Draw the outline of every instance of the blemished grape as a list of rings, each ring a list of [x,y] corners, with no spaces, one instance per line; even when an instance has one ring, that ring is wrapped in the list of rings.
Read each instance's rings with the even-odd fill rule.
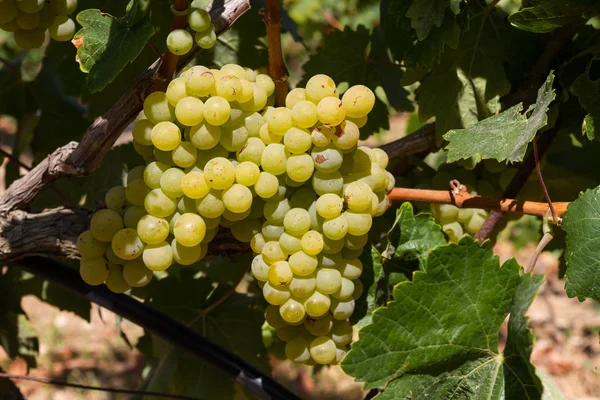
[[[326,97],[339,97],[338,91],[334,81],[326,75],[322,74],[319,74],[314,76],[309,79],[306,85],[306,96],[308,100],[316,104],[321,100]]]
[[[135,229],[125,228],[117,232],[112,239],[111,245],[112,249],[116,256],[124,260],[132,260],[140,256],[144,248],[144,243],[142,242]]]
[[[48,28],[48,32],[51,38],[57,41],[68,41],[72,39],[74,34],[76,30],[75,22],[70,18],[62,15],[58,15],[55,19],[51,26]]]
[[[342,102],[348,116],[354,118],[360,118],[364,117],[373,109],[375,101],[375,95],[368,87],[361,85],[356,85],[349,88],[342,97]]]
[[[122,268],[122,275],[124,280],[129,286],[134,287],[142,287],[148,285],[152,279],[153,275],[151,270],[148,269],[140,258],[125,262]]]
[[[336,171],[340,168],[343,162],[343,154],[333,143],[324,147],[320,147],[316,146],[311,150],[311,156],[314,161],[315,167],[318,171],[328,173]]]
[[[337,97],[333,97],[329,96],[331,97],[326,97],[319,101],[317,108],[317,114],[319,119],[321,123],[331,126],[336,126],[340,124],[344,121],[346,114],[346,110],[342,105],[342,101]]]
[[[193,46],[194,41],[192,35],[184,29],[175,29],[170,32],[166,39],[167,47],[171,53],[178,55],[182,55],[186,54],[190,51]]]
[[[173,252],[171,247],[168,243],[163,241],[157,244],[148,244],[143,251],[142,255],[142,259],[147,268],[153,271],[162,271],[168,268],[172,264],[173,260]]]
[[[159,243],[165,240],[169,233],[169,226],[168,222],[164,219],[155,217],[150,215],[145,215],[139,220],[137,227],[137,232],[141,240],[146,243],[153,244]]]
[[[108,244],[95,238],[92,234],[90,230],[86,230],[80,234],[77,240],[77,248],[80,255],[85,258],[95,258],[103,256]]]
[[[292,279],[294,275],[287,261],[278,261],[273,263],[269,266],[268,275],[268,282],[274,287],[278,287],[288,285]]]
[[[185,82],[187,94],[199,97],[205,97],[211,94],[215,86],[215,78],[212,72],[205,67],[201,66],[194,66],[189,69],[182,78]]]
[[[265,299],[269,304],[274,305],[280,305],[286,302],[290,297],[290,293],[287,287],[277,288],[273,287],[269,282],[265,282],[263,289],[263,295]]]
[[[91,258],[87,258],[83,257],[80,262],[80,275],[87,284],[91,286],[97,286],[105,282],[109,274],[109,265],[107,261],[103,257]]]
[[[231,162],[227,159],[222,157],[217,157],[212,159],[205,165],[204,172],[204,176],[209,187],[220,190],[230,188],[235,180],[235,168]]]
[[[360,135],[359,128],[352,121],[346,120],[339,125],[335,127],[335,132],[331,138],[336,147],[343,150],[347,150],[353,148],[358,142]]]
[[[372,203],[373,196],[373,192],[369,186],[366,183],[358,181],[349,183],[344,189],[344,199],[347,206],[350,210],[358,212],[363,212],[370,208]]]

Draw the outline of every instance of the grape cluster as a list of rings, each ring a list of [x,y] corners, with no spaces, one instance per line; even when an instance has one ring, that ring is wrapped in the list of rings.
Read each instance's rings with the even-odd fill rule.
[[[79,236],[78,247],[82,256],[80,273],[83,279],[92,286],[105,282],[111,290],[120,292],[150,283],[152,272],[166,270],[171,264],[190,265],[203,258],[219,227],[229,228],[236,239],[250,244],[255,254],[251,267],[267,301],[266,320],[286,344],[286,355],[295,362],[328,364],[340,360],[353,336],[348,320],[362,291],[360,280],[363,266],[358,258],[366,244],[373,217],[382,215],[388,208],[388,193],[395,184],[393,176],[385,170],[389,157],[381,150],[358,146],[359,132],[375,102],[374,92],[364,86],[352,86],[340,98],[334,81],[326,75],[315,75],[305,87],[292,90],[285,100],[286,107],[271,107],[275,85],[269,75],[228,63],[219,70],[194,65],[170,83],[166,92],[153,92],[144,101],[144,118],[137,119],[132,132],[136,151],[144,157],[147,164],[129,171],[126,185],[109,189],[105,199],[106,207],[92,216],[90,230]]]
[[[14,39],[18,46],[24,49],[40,48],[44,43],[46,29],[51,38],[57,41],[69,41],[75,33],[76,27],[74,21],[68,17],[77,7],[77,0],[0,0],[0,29],[14,33]]]
[[[205,10],[199,9],[192,9],[188,17],[188,23],[191,29],[195,32],[194,36],[184,29],[176,29],[170,32],[166,41],[167,47],[172,54],[181,55],[187,54],[192,49],[194,41],[201,49],[208,49],[213,47],[216,43],[216,34],[209,14]]]

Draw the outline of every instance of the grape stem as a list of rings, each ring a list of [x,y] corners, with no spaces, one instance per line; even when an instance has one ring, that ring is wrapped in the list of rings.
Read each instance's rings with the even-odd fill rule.
[[[281,4],[280,0],[266,0],[265,8],[263,12],[266,29],[268,48],[268,55],[269,59],[268,70],[269,74],[274,81],[275,85],[276,101],[278,106],[285,106],[285,100],[288,93],[287,81],[289,74],[284,62],[282,49],[280,28],[281,24]]]
[[[493,210],[531,215],[544,217],[549,208],[549,204],[540,202],[523,201],[512,199],[472,195],[465,190],[461,190],[457,193],[452,190],[429,190],[395,187],[389,195],[389,201],[415,201],[439,204],[451,204],[461,208],[471,208]],[[558,202],[554,204],[557,216],[562,216],[570,203],[566,202]]]
[[[532,141],[533,143],[533,151],[535,162],[535,167],[537,175],[538,181],[547,201],[552,218],[555,223],[558,223],[558,218],[543,178],[541,170],[537,144],[535,136]]]

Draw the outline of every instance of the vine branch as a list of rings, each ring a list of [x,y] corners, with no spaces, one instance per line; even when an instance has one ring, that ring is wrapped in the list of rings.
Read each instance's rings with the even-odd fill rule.
[[[281,43],[281,34],[280,30],[281,22],[281,0],[266,0],[264,12],[264,19],[266,27],[267,40],[268,44],[268,55],[269,59],[268,70],[269,74],[274,81],[275,85],[276,100],[278,106],[284,106],[286,97],[288,92],[287,79],[289,75],[284,62]]]

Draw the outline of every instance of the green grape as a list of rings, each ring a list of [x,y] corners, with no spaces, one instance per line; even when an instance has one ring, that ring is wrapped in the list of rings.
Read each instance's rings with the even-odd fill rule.
[[[366,183],[358,181],[359,182],[352,182],[345,186],[343,190],[345,202],[349,210],[357,212],[363,212],[371,208],[373,197],[373,192],[369,186]]]
[[[373,190],[376,192],[387,191],[388,183],[388,175],[386,170],[382,168],[379,164],[373,163],[371,170],[371,175],[374,181],[374,186]]]
[[[248,161],[244,161],[239,164],[235,167],[236,182],[242,185],[247,186],[252,186],[257,183],[260,176],[260,170],[258,166],[252,162]]]
[[[301,128],[309,128],[315,125],[319,121],[318,112],[317,106],[313,103],[309,101],[304,100],[296,103],[293,107],[291,112],[291,116],[293,124]]]
[[[308,211],[310,216],[311,222],[310,228],[317,231],[322,232],[325,219],[319,215],[316,209],[316,201],[309,206],[309,207]]]
[[[278,261],[284,261],[287,259],[287,255],[281,248],[277,241],[268,241],[263,247],[262,251],[263,259],[267,264],[271,265]]]
[[[380,148],[373,148],[372,150],[371,148],[373,159],[374,157],[374,162],[378,163],[383,169],[387,168],[389,162],[389,158],[386,152]]]
[[[286,149],[284,145],[277,143],[273,143],[268,145],[267,145],[262,154],[261,159],[261,165],[264,171],[270,173],[274,175],[278,175],[283,174],[286,170],[286,162],[289,156],[289,153]]]
[[[216,34],[212,25],[209,29],[204,32],[197,32],[194,38],[196,43],[199,47],[203,49],[207,49],[212,48],[216,44],[217,38]]]
[[[171,248],[173,255],[174,261],[181,265],[187,266],[193,264],[203,258],[203,252],[202,243],[194,246],[185,246],[178,242],[176,238],[171,241]]]
[[[123,216],[128,205],[126,195],[126,189],[122,186],[115,186],[107,191],[105,198],[105,203],[108,209],[115,211],[120,215]]]
[[[282,224],[285,216],[287,212],[291,209],[291,202],[286,198],[279,200],[273,200],[267,201],[265,205],[263,210],[263,214],[267,221],[273,224]]]
[[[248,133],[245,127],[243,126],[233,129],[223,129],[220,142],[223,147],[230,152],[236,152],[244,147],[248,140]]]
[[[267,93],[264,88],[256,83],[251,82],[252,90],[253,97],[247,101],[241,103],[240,106],[243,111],[250,112],[257,112],[261,110],[266,106],[268,99]]]
[[[340,215],[343,210],[343,201],[339,195],[332,193],[325,193],[318,198],[316,202],[316,209],[319,215],[325,218],[334,218]]]
[[[116,256],[124,260],[131,260],[140,256],[144,248],[144,243],[142,242],[135,229],[125,228],[117,232],[112,239],[111,245],[112,249]]]
[[[289,157],[285,165],[287,174],[288,177],[297,182],[303,182],[308,181],[311,177],[314,171],[314,164],[312,158],[307,154],[294,154]]]
[[[318,118],[321,123],[332,126],[336,126],[340,124],[344,121],[346,114],[346,110],[342,105],[342,101],[337,97],[333,97],[329,96],[331,97],[326,97],[319,101],[317,108],[317,112]]]
[[[342,264],[338,268],[343,277],[352,280],[356,280],[361,276],[363,268],[362,262],[357,258],[353,259],[344,259]]]
[[[126,209],[123,218],[125,228],[129,228],[136,229],[139,221],[143,216],[147,214],[146,210],[140,206],[131,206]]]
[[[181,140],[181,133],[178,127],[174,123],[166,121],[157,123],[152,129],[151,136],[152,144],[158,149],[164,151],[172,151],[180,144]]]
[[[177,220],[174,225],[173,234],[179,243],[185,246],[192,247],[198,245],[204,238],[206,234],[206,226],[204,221],[201,216],[193,213],[183,213]]]
[[[155,244],[148,244],[145,248],[142,255],[142,259],[147,268],[153,271],[163,271],[170,267],[173,262],[173,252],[171,246],[165,241]]]
[[[309,333],[314,336],[323,336],[328,335],[331,330],[333,326],[333,322],[332,318],[328,313],[319,319],[307,318],[304,323],[304,326]]]
[[[261,232],[264,238],[268,241],[277,241],[282,235],[285,231],[283,225],[271,224],[265,220],[262,227]]]
[[[242,84],[240,80],[237,76],[229,75],[222,75],[216,80],[215,85],[216,95],[221,97],[230,102],[236,101],[241,98],[242,90]]]
[[[312,255],[309,255],[302,251],[298,251],[290,256],[288,260],[290,267],[295,275],[300,276],[307,276],[313,273],[316,269],[318,265],[318,258]]]
[[[341,151],[332,144],[323,147],[319,147],[315,146],[311,152],[311,156],[314,161],[315,167],[319,172],[329,173],[337,171],[341,166],[343,162],[343,155]]]
[[[468,223],[465,226],[466,230],[473,235],[477,233],[485,221],[487,217],[487,213],[485,211],[481,210],[483,212],[476,212],[479,210],[475,210],[475,211],[472,216]]]
[[[325,125],[321,125],[312,130],[311,135],[311,140],[314,145],[318,147],[325,147],[331,143],[331,138],[335,132],[335,129],[332,128]]]
[[[457,222],[455,222],[457,221],[442,225],[442,229],[446,235],[448,235],[449,240],[453,242],[457,242],[463,235],[463,229],[461,225]]]
[[[166,42],[168,50],[172,53],[178,55],[183,55],[188,53],[192,49],[194,42],[192,35],[184,29],[175,29],[170,32],[167,37]]]
[[[197,149],[206,150],[214,148],[219,142],[221,138],[221,128],[205,122],[191,127],[190,132],[190,140]]]
[[[375,102],[375,95],[368,87],[361,85],[356,85],[349,88],[342,97],[342,103],[348,116],[354,118],[360,118],[364,117],[373,109]]]
[[[183,99],[188,97],[185,79],[180,77],[172,80],[169,84],[166,90],[166,96],[168,101],[175,109],[175,114],[179,122],[183,123],[178,115],[177,110],[177,104]],[[189,115],[189,113],[183,113],[185,116]]]
[[[330,255],[338,253],[343,249],[345,241],[344,238],[335,240],[328,238],[325,234],[323,238],[324,242],[323,253],[326,254]]]
[[[153,157],[154,153],[154,148],[152,145],[146,146],[140,144],[136,141],[134,139],[133,144],[134,150],[143,157],[145,158],[149,157]]]
[[[16,5],[18,8],[20,10],[27,13],[32,13],[39,12],[43,8],[45,4],[45,0],[16,0]]]
[[[285,352],[286,358],[290,360],[295,363],[302,364],[310,361],[311,357],[309,347],[310,342],[303,337],[299,336],[287,342],[285,346]]]
[[[266,122],[267,122],[269,130],[273,132],[278,135],[283,136],[289,129],[293,127],[292,119],[291,114],[291,110],[284,107],[278,107],[271,112],[264,116]]]
[[[351,316],[354,311],[355,307],[355,299],[343,300],[333,299],[331,300],[331,304],[330,308],[333,318],[337,320],[346,320]]]
[[[274,287],[267,281],[263,287],[263,296],[268,303],[272,305],[280,305],[285,303],[290,297],[290,293],[287,287],[282,287],[278,288]]]
[[[39,29],[23,30],[16,30],[14,33],[14,38],[17,45],[22,48],[27,50],[40,47],[43,45],[45,38],[45,31]]]
[[[334,240],[338,240],[343,238],[348,233],[349,229],[349,225],[345,213],[334,218],[325,219],[322,227],[324,235],[328,238]]]
[[[190,28],[196,32],[204,32],[211,28],[211,18],[208,12],[202,9],[195,9],[188,15],[188,21]]]
[[[355,280],[351,282],[353,282],[355,288],[352,297],[354,300],[358,300],[362,295],[364,290],[362,282],[359,280]]]
[[[285,134],[283,140],[284,145],[287,151],[293,154],[302,154],[306,152],[311,148],[312,144],[310,133],[306,129],[302,129],[295,127],[291,127]]]
[[[314,191],[308,188],[299,188],[291,197],[291,204],[293,208],[297,208],[308,209],[313,202],[316,201],[317,197]]]
[[[316,285],[316,280],[314,274],[310,274],[306,276],[294,276],[289,283],[289,287],[290,293],[298,298],[305,298],[309,296],[314,292]]]
[[[334,298],[342,300],[346,300],[352,298],[355,290],[355,286],[353,281],[342,277],[340,287],[335,292],[331,294]]]
[[[246,67],[243,68],[246,74],[246,79],[251,82],[255,82],[256,78],[257,72],[250,68]]]
[[[103,209],[98,211],[91,217],[90,228],[91,233],[95,239],[104,242],[111,242],[111,241],[116,233],[123,228],[123,219],[116,211],[108,209]]]
[[[312,186],[315,192],[320,195],[324,195],[329,193],[339,195],[337,194],[342,194],[344,182],[342,175],[338,171],[328,172],[330,173],[318,171],[313,175],[312,182]],[[369,203],[370,206],[370,200]]]
[[[265,319],[268,325],[274,328],[281,328],[289,326],[282,318],[279,311],[279,307],[271,305],[267,305],[265,312]]]
[[[306,312],[310,317],[317,318],[324,316],[328,312],[330,308],[331,303],[331,299],[326,295],[316,290],[311,296],[304,301],[304,305]]]
[[[333,340],[326,336],[321,336],[316,338],[310,343],[309,347],[309,351],[312,359],[319,364],[330,364],[335,360],[337,348]]]
[[[163,151],[156,148],[154,150],[154,154],[155,160],[169,166],[173,166],[175,165],[172,159],[172,151]]]
[[[268,275],[268,281],[273,287],[277,287],[284,286],[288,285],[292,279],[294,275],[292,271],[289,266],[288,262],[284,261],[278,261],[271,264],[269,268]],[[265,256],[263,253],[263,257]]]
[[[205,177],[203,173],[198,171],[193,171],[186,174],[181,180],[181,187],[183,194],[189,198],[194,199],[199,199],[205,196],[209,193],[210,189],[206,181]]]
[[[279,311],[281,316],[287,323],[292,324],[297,324],[303,322],[305,318],[306,314],[303,304],[291,298],[281,305]]]
[[[36,28],[39,24],[40,20],[40,12],[31,13],[19,12],[15,20],[20,29],[27,30]]]
[[[123,293],[132,288],[124,279],[122,266],[118,265],[109,265],[109,273],[106,279],[105,283],[108,289],[115,293]]]
[[[341,254],[343,258],[347,259],[351,259],[358,258],[362,255],[363,249],[364,248],[356,249],[351,249],[344,247]]]
[[[132,130],[132,134],[135,141],[142,145],[147,146],[152,145],[151,134],[154,124],[146,119],[140,119],[136,121],[136,122]]]
[[[172,198],[176,198],[182,196],[183,192],[181,186],[181,182],[185,174],[183,171],[178,168],[170,168],[161,175],[160,180],[160,187],[163,193],[168,196]]]
[[[152,215],[156,217],[164,218],[172,214],[176,210],[177,206],[177,201],[173,198],[167,195],[160,189],[152,189],[144,199],[144,206],[147,213]]]
[[[348,321],[335,321],[332,326],[330,336],[331,338],[337,346],[344,346],[348,344],[352,341],[353,333],[353,329]]]
[[[124,280],[129,286],[134,287],[143,287],[149,284],[152,279],[153,275],[152,271],[147,268],[146,267],[141,259],[139,258],[133,260],[127,261],[123,264],[122,271],[122,276]]]
[[[221,191],[211,189],[207,195],[200,199],[196,199],[196,208],[198,212],[202,217],[211,218],[215,218],[219,217],[224,213],[225,207],[222,200],[222,196]]]
[[[124,260],[117,256],[112,249],[112,247],[107,245],[104,254],[105,259],[109,262],[109,264],[123,265],[124,264],[126,260]]]
[[[249,115],[244,116],[244,125],[248,133],[249,137],[254,138],[258,138],[259,134],[260,127],[265,124],[264,120],[261,115],[256,112],[254,112]]]
[[[353,163],[351,173],[356,174],[370,172],[372,166],[374,155],[373,150],[365,146],[359,146],[356,150],[353,155]]]
[[[199,152],[197,160],[195,166],[201,171],[205,169],[207,162],[215,158],[221,157],[225,158],[229,157],[229,152],[223,148],[219,143],[216,146],[210,149],[205,151]]]
[[[300,334],[304,332],[303,326],[299,325],[292,326],[286,323],[286,326],[280,328],[276,328],[276,334],[279,339],[284,342],[289,342],[297,337],[304,336]],[[279,309],[277,306],[277,311],[279,314]]]
[[[275,89],[275,84],[271,77],[269,75],[263,74],[257,74],[255,78],[255,80],[256,84],[262,88],[266,93],[267,97],[271,96],[274,93]]]
[[[254,277],[258,280],[264,282],[268,281],[269,277],[269,271],[270,267],[263,259],[263,257],[260,253],[253,258],[251,265],[251,271]]]
[[[14,20],[17,16],[19,12],[16,1],[12,0],[6,0],[0,3],[0,24],[6,24]],[[32,11],[33,12],[40,11],[38,10]]]
[[[95,238],[90,230],[86,230],[80,234],[77,240],[77,248],[80,255],[84,258],[97,258],[103,256],[108,246],[107,242],[100,241]]]
[[[324,244],[322,234],[316,231],[312,230],[305,233],[302,237],[301,241],[302,249],[306,254],[311,255],[316,255],[320,253],[323,249]]]
[[[48,7],[48,4],[44,9],[48,8],[52,8],[54,12],[58,15],[67,15],[71,14],[76,10],[78,2],[77,0],[51,0],[52,7]]]
[[[225,208],[232,212],[237,213],[243,213],[249,210],[252,204],[252,194],[250,190],[246,186],[239,184],[234,184],[229,188],[224,190],[222,194],[222,200]]]
[[[220,68],[220,72],[224,75],[229,75],[237,77],[239,79],[246,79],[246,72],[244,68],[239,65],[235,64],[225,64]]]
[[[266,199],[274,196],[278,192],[279,188],[279,182],[276,176],[270,173],[266,172],[261,172],[257,181],[254,186],[255,191],[261,198]]]
[[[209,97],[204,104],[204,117],[209,124],[216,126],[222,125],[227,122],[231,114],[231,107],[227,100],[221,97],[216,96],[214,97]]]
[[[229,160],[223,157],[216,157],[207,162],[204,169],[204,176],[209,187],[216,189],[226,189],[232,186],[235,180],[235,168]]]
[[[262,226],[258,233],[254,234],[250,242],[251,248],[255,253],[261,254],[263,249],[266,242],[266,240],[262,233]]]
[[[268,144],[280,143],[283,139],[284,135],[279,135],[273,132],[269,129],[268,124],[265,124],[260,128],[259,132],[259,136],[263,143]]]
[[[231,232],[234,238],[243,243],[247,243],[251,242],[255,235],[260,234],[262,225],[259,220],[251,219],[245,219],[238,222],[231,228]]]
[[[150,215],[144,215],[139,221],[137,227],[137,232],[141,240],[146,243],[153,244],[159,243],[165,240],[169,233],[169,226],[168,222],[164,219],[155,217]]]
[[[144,102],[143,110],[146,117],[151,123],[157,124],[160,122],[173,122],[175,119],[175,109],[168,101],[166,93],[164,92],[156,91],[147,96]]]
[[[19,30],[20,29],[16,22],[14,19],[8,22],[4,23],[0,23],[0,29],[5,31],[8,32],[15,32]],[[51,17],[52,18],[49,25],[48,23],[48,26],[53,22],[54,16],[53,14]],[[48,28],[46,27],[41,27],[41,25],[38,29],[40,30]],[[2,9],[2,4],[0,4],[0,12]]]
[[[221,219],[220,215],[219,217],[213,218],[211,218],[203,217],[207,230],[217,229],[219,225]]]
[[[285,100],[285,106],[289,109],[293,109],[293,108],[298,102],[307,100],[306,99],[306,90],[302,88],[295,88],[288,92],[288,93]]]
[[[197,125],[201,123],[204,118],[203,112],[204,108],[204,103],[200,99],[190,96],[188,96],[181,99],[176,103],[175,110],[175,114],[178,121],[183,125],[192,127]]]
[[[151,189],[155,189],[160,188],[160,179],[164,172],[168,170],[169,166],[158,161],[156,161],[148,164],[145,168],[143,174],[143,179],[146,185]]]
[[[205,97],[211,94],[215,86],[215,78],[212,72],[205,67],[201,66],[194,66],[187,71],[183,78],[185,82],[187,94],[199,97]]]
[[[435,214],[442,224],[446,224],[451,223],[457,220],[458,216],[459,208],[453,205],[449,204],[437,204],[435,205],[431,204],[436,210]]]
[[[335,97],[339,97],[338,91],[334,81],[328,76],[323,74],[319,74],[314,76],[309,79],[306,85],[306,94],[307,100],[317,104],[324,98],[330,96]]]
[[[282,250],[288,254],[293,254],[297,252],[302,250],[302,245],[301,238],[294,236],[284,232],[278,239]]]
[[[310,228],[310,216],[307,210],[297,208],[293,208],[286,214],[284,220],[283,224],[286,231],[290,234],[300,236],[307,232]]]
[[[387,195],[382,193],[378,193],[377,196],[378,204],[377,209],[375,213],[372,213],[372,215],[377,217],[382,215],[386,212],[389,207],[389,199]]]
[[[349,234],[347,234],[344,239],[345,241],[345,247],[351,250],[362,250],[362,248],[367,244],[369,237],[368,239],[368,234],[359,235],[357,236]]]
[[[96,286],[100,285],[105,282],[108,277],[109,273],[109,265],[107,261],[102,257],[93,258],[89,258],[83,257],[80,262],[80,268],[79,272],[81,277],[85,283],[91,286]]]
[[[318,268],[316,276],[316,290],[324,294],[332,294],[336,292],[340,289],[342,281],[342,277],[340,272],[336,269],[330,268]]]
[[[348,233],[357,236],[363,235],[368,233],[371,228],[372,224],[372,216],[368,213],[359,213],[351,211],[345,211],[344,215],[347,221]]]
[[[172,158],[175,164],[181,168],[185,168],[190,167],[195,164],[197,157],[197,150],[192,143],[187,141],[182,141],[172,152]]]
[[[360,137],[360,133],[359,129],[355,123],[351,121],[347,120],[335,127],[336,130],[334,134],[331,138],[336,147],[343,150],[347,150],[351,149],[356,146]]]
[[[222,126],[227,128],[234,129],[241,127],[245,129],[244,122],[245,112],[241,108],[241,104],[237,101],[231,101],[230,104],[231,109],[229,118]]]
[[[51,26],[48,28],[48,32],[51,38],[57,41],[68,41],[72,39],[75,33],[76,29],[75,23],[70,17],[58,15],[55,19]]]
[[[339,252],[338,253],[332,254],[319,254],[318,258],[318,262],[320,267],[329,268],[338,268],[343,263],[342,256]]]
[[[346,117],[346,121],[350,121],[357,125],[358,128],[361,128],[365,126],[368,120],[368,116],[366,114],[364,117],[358,118],[353,118],[347,115]]]

